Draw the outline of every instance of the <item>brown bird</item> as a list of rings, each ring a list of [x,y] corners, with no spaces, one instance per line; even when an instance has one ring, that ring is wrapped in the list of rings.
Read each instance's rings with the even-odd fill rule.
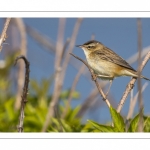
[[[102,79],[106,80],[110,80],[110,85],[108,89],[107,95],[109,91],[112,84],[112,82],[115,77],[124,76],[138,77],[138,72],[131,67],[125,60],[113,51],[101,43],[95,40],[94,40],[86,42],[82,45],[78,45],[76,46],[82,48],[86,57],[87,61],[89,65],[97,76]],[[150,81],[150,79],[147,78],[142,75],[140,77]]]

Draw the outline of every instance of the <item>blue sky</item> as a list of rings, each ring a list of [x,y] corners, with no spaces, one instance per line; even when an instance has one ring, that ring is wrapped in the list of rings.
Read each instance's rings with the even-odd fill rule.
[[[91,39],[91,35],[93,34],[95,35],[95,39],[101,42],[108,47],[113,50],[118,54],[125,59],[127,59],[137,52],[137,18],[84,18],[78,33],[76,41],[76,45],[78,44],[82,44]],[[32,38],[28,36],[27,38],[28,58],[31,64],[31,78],[40,80],[42,78],[47,78],[53,73],[54,69],[54,56],[52,55],[42,47],[39,46]],[[57,38],[58,24],[59,18],[24,18],[24,22],[35,29],[49,37],[56,43]],[[80,100],[73,101],[72,104],[74,106],[81,104],[95,86],[94,84],[93,84],[83,77],[81,77],[79,82],[77,85],[76,90],[81,92]],[[111,88],[111,92],[114,97],[117,105],[118,104],[119,101],[124,91],[126,86],[130,79],[130,77],[121,77],[115,79]],[[107,107],[104,103],[102,107],[96,111],[91,112],[85,116],[84,120],[88,119],[92,119],[101,122],[106,122],[110,120],[110,115]],[[142,47],[144,48],[150,46],[150,18],[142,18]],[[65,79],[65,83],[63,87],[64,90],[70,88],[70,87],[77,72],[75,69],[69,66],[67,70],[67,74]],[[74,26],[77,19],[75,18],[67,18],[66,22],[64,43],[68,37],[71,37]],[[145,114],[150,114],[150,99],[149,101],[150,94],[149,92],[150,86],[149,84],[143,94]],[[73,53],[85,60],[84,52],[80,49],[74,46]],[[142,73],[146,77],[150,78],[150,70],[149,72],[150,65],[149,61]],[[129,96],[124,106],[122,111],[123,115],[127,115],[128,110],[129,106]],[[137,62],[131,65],[135,69],[137,69]],[[134,86],[134,95],[137,90],[137,86]],[[135,114],[138,110],[138,107],[135,108]],[[142,84],[148,81],[142,80]],[[116,108],[118,105],[113,106]],[[99,100],[102,101],[101,97]]]

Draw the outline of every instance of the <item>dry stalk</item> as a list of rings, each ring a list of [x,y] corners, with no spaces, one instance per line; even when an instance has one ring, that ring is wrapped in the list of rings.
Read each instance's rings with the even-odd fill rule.
[[[32,38],[36,41],[37,41],[38,44],[42,46],[50,52],[53,53],[57,52],[56,51],[56,47],[52,40],[48,37],[44,35],[37,30],[34,29],[28,25],[24,25],[26,26],[26,30],[27,32],[31,37]],[[138,60],[138,54],[139,56],[138,52],[132,56],[131,57],[127,59],[127,62],[130,64],[132,64]],[[143,58],[150,50],[150,46],[145,48],[144,48],[141,53],[141,57]],[[78,70],[78,67],[80,64],[76,62],[76,63],[72,60],[74,59],[70,59],[69,64],[73,66],[74,68]],[[87,78],[89,79],[87,75],[87,71],[84,71],[82,75]],[[91,38],[91,39],[95,39],[95,35],[93,34]]]
[[[15,66],[16,64],[19,59],[23,59],[25,63],[26,70],[25,74],[24,85],[22,94],[21,99],[21,107],[20,112],[19,123],[17,127],[18,131],[19,132],[23,132],[23,128],[24,116],[24,111],[25,105],[27,101],[28,88],[29,80],[29,74],[30,70],[29,69],[29,65],[30,65],[28,61],[25,57],[26,56],[21,56],[17,57],[15,61]]]
[[[28,34],[35,40],[37,41],[40,46],[42,46],[47,49],[51,52],[54,52],[54,54],[56,50],[56,46],[55,45],[49,37],[47,37],[38,31],[31,27],[27,25],[25,25],[25,26],[27,33]]]
[[[61,74],[62,70],[61,66],[63,50],[63,40],[65,25],[65,21],[67,20],[63,19],[60,19],[58,32],[58,38],[56,48],[55,66],[55,74],[54,85],[54,89],[52,99],[49,105],[49,107],[48,111],[44,125],[42,129],[42,132],[45,132],[47,128],[50,123],[51,119],[51,116],[52,118],[54,114],[54,110],[58,102],[59,97],[61,90],[62,87],[60,85],[61,79],[60,81],[61,77]]]
[[[78,18],[74,28],[72,36],[70,42],[69,47],[67,52],[67,56],[65,57],[64,64],[63,62],[62,68],[60,68],[61,66],[60,66],[56,68],[59,73],[59,77],[56,78],[56,80],[54,88],[53,96],[51,102],[49,106],[48,113],[46,119],[46,120],[43,127],[42,132],[45,132],[47,128],[50,123],[51,119],[52,116],[53,118],[54,112],[54,108],[58,102],[62,87],[64,80],[65,74],[70,58],[69,54],[68,53],[69,51],[70,53],[73,49],[77,35],[79,28],[81,24],[82,19],[80,18],[79,20]],[[57,54],[60,56],[61,59],[62,53],[58,53],[56,49],[56,58],[58,57]],[[56,61],[56,65],[57,64],[61,63],[61,60],[57,60],[59,61]]]
[[[57,106],[55,107],[54,108],[54,112],[57,119],[59,123],[60,127],[61,128],[58,128],[59,133],[60,132],[63,132],[63,129],[65,129],[61,120],[58,106]]]
[[[91,105],[94,99],[98,96],[99,92],[96,88],[93,90],[92,91],[88,97],[86,99],[82,105],[77,115],[77,117],[82,117],[89,108]]]
[[[130,104],[128,114],[126,120],[128,120],[133,117],[133,114],[136,103],[139,95],[139,92],[137,92],[135,96],[133,96],[135,97],[130,100]],[[141,90],[141,92],[145,92],[144,91],[148,85],[147,81],[143,86]]]
[[[93,71],[85,61],[71,53],[70,52],[71,55],[75,57],[75,58],[79,60],[85,64],[89,70],[91,74],[92,78],[96,85],[99,92],[103,99],[106,103],[109,109],[110,107],[111,106],[109,101],[101,88],[97,80],[97,78],[94,73]]]
[[[27,25],[26,24],[26,28],[27,32],[34,40],[38,42],[38,44],[44,47],[44,49],[49,50],[47,51],[53,54],[56,53],[56,47],[55,45],[50,38],[49,38],[38,31]],[[70,59],[69,62],[69,64],[75,68],[77,70],[79,70],[80,63],[76,62],[76,64],[73,59]],[[83,72],[82,71],[82,75],[86,78],[89,79],[89,77],[87,73],[87,71]],[[67,39],[66,44],[66,46],[69,42],[70,43],[69,39]],[[64,55],[66,53],[63,53],[63,57]],[[65,46],[64,47],[65,49]]]
[[[75,25],[72,36],[71,37],[71,38],[68,50],[66,54],[65,59],[63,63],[62,68],[63,71],[62,72],[61,79],[59,79],[63,82],[61,82],[61,86],[62,86],[65,76],[66,70],[70,60],[70,56],[69,53],[71,53],[74,47],[76,39],[80,26],[83,19],[82,18],[78,18]]]
[[[64,118],[66,115],[69,109],[69,107],[71,103],[73,93],[75,90],[75,89],[80,77],[81,76],[83,71],[84,71],[85,65],[83,64],[80,68],[75,78],[74,79],[70,92],[68,98],[64,111],[65,112],[63,112],[61,117]]]
[[[61,60],[63,60],[66,50],[70,42],[70,38],[68,38],[65,43],[63,48],[62,57],[61,55]]]
[[[141,86],[141,80],[140,75],[141,77],[141,72],[139,71],[141,62],[141,58],[142,44],[142,30],[141,23],[141,19],[137,19],[137,24],[138,40],[138,50],[139,54],[138,59],[138,77],[137,81],[139,94],[138,100],[139,108],[139,116],[140,114],[138,126],[138,131],[141,132],[143,131],[143,125],[144,127],[143,123],[144,119],[143,121],[143,107],[144,109],[142,97]]]
[[[124,93],[123,94],[123,95],[119,103],[117,108],[117,112],[120,113],[123,106],[126,100],[128,95],[131,91],[132,90],[137,79],[138,78],[132,78],[128,84]],[[140,71],[141,72],[147,63],[150,58],[150,50],[145,57],[141,65],[140,66],[139,72]]]
[[[130,65],[134,63],[138,60],[139,52],[136,53],[129,58],[128,57],[127,61]],[[141,59],[145,57],[145,56],[150,50],[150,46],[147,47],[142,49],[141,54]]]
[[[20,95],[22,91],[23,81],[24,83],[24,75],[25,71],[23,62],[21,62],[18,67],[18,73],[17,88],[17,92],[16,96],[15,109],[19,110],[18,109],[20,108]],[[26,56],[27,50],[26,45],[27,47],[26,32],[26,31],[24,23],[22,19],[20,18],[16,18],[15,21],[18,27],[18,29],[20,33],[21,39],[20,50],[20,54]]]
[[[6,33],[10,22],[11,18],[7,18],[4,25],[1,36],[0,37],[0,53],[2,49],[2,45],[5,41],[7,37],[7,34]]]

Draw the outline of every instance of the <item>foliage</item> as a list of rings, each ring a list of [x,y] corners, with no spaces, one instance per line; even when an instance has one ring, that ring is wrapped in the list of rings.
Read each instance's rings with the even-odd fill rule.
[[[96,123],[96,122],[89,120],[89,121],[93,126],[94,127],[98,130],[100,131],[98,132],[137,132],[138,131],[139,115],[138,113],[134,118],[130,120],[130,124],[128,130],[126,131],[125,130],[126,127],[123,117],[118,113],[117,112],[114,108],[110,107],[110,111],[113,123],[111,126],[108,126]],[[143,131],[145,132],[149,132],[150,130],[150,118],[146,116],[143,116],[144,124],[144,126]]]
[[[43,79],[38,83],[37,81],[33,80],[30,79],[29,88],[28,102],[25,107],[24,131],[25,132],[39,132],[41,131],[47,115],[49,103],[50,103],[52,95],[48,93],[50,93],[50,88],[52,84],[53,78],[53,77],[48,78],[50,79]],[[5,67],[1,68],[0,69],[0,90],[1,88],[0,95],[0,132],[17,132],[17,128],[20,110],[15,110],[14,103],[15,105],[15,93],[9,92],[12,90],[8,90],[12,87],[12,81],[8,80],[10,72],[11,72],[10,68],[13,68],[15,59],[17,54],[13,54],[6,58]],[[65,118],[66,119],[59,119],[61,115],[57,116],[54,116],[51,121],[52,121],[47,130],[49,132],[80,132],[83,126],[81,124],[81,118],[77,118],[76,115],[80,108],[79,106],[74,109],[70,108]],[[70,89],[63,91],[62,92],[60,96],[60,103],[59,102],[58,109],[60,115],[63,112],[65,108],[60,104],[62,102],[66,103],[66,101],[68,98],[70,91]],[[80,95],[79,92],[75,91],[72,93],[73,99],[79,99]]]
[[[51,122],[47,129],[47,132],[137,132],[139,119],[139,113],[134,118],[129,121],[129,127],[127,128],[124,118],[118,113],[116,111],[114,108],[110,107],[110,112],[112,119],[112,124],[110,125],[100,124],[94,121],[90,120],[83,124],[82,121],[82,117],[78,119],[77,115],[81,107],[79,106],[72,108],[70,106],[65,117],[61,119],[61,115],[65,111],[65,107],[70,93],[70,89],[62,91],[59,98],[59,102],[55,111],[55,115],[51,120]],[[43,126],[45,122],[49,104],[51,102],[52,94],[50,94],[50,89],[53,83],[53,76],[48,79],[43,79],[39,82],[30,79],[29,88],[28,102],[26,105],[25,109],[24,128],[24,132],[41,132]],[[10,92],[13,85],[13,81],[9,80],[11,72],[11,68],[13,68],[14,61],[17,54],[10,54],[9,58],[10,59],[6,58],[5,67],[0,69],[0,90],[1,88],[0,95],[0,132],[17,132],[17,128],[20,110],[15,110],[14,103],[15,105],[15,92]],[[144,115],[144,132],[150,132],[150,117]],[[75,100],[79,99],[80,95],[79,91],[74,91],[72,95],[74,101]]]
[[[28,103],[26,104],[25,111],[24,128],[24,132],[39,132],[41,131],[46,118],[46,115],[48,110],[48,106],[51,99],[51,95],[48,94],[49,92],[50,87],[52,83],[52,78],[48,79],[43,79],[40,84],[37,84],[37,81],[31,80],[29,90],[30,88],[30,93],[28,96]],[[0,107],[0,131],[3,132],[15,132],[17,131],[17,127],[19,115],[19,111],[14,111],[15,98],[11,94],[10,98],[7,98]],[[75,117],[78,112],[80,108],[79,106],[74,109],[70,108],[65,118],[66,119],[60,119],[55,116],[55,118],[52,118],[52,122],[49,126],[47,130],[47,131],[52,132],[78,132],[82,129],[81,120],[81,119]],[[62,99],[60,96],[60,101],[68,98],[68,91],[63,91],[62,94]],[[73,94],[73,99],[79,98],[79,94],[76,90]],[[61,114],[64,110],[64,109],[61,104],[58,107],[59,112],[60,110],[62,111],[58,113]],[[61,120],[62,126],[60,123]]]

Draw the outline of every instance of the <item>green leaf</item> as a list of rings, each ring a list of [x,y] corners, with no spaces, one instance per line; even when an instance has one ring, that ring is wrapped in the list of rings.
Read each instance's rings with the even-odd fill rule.
[[[139,114],[137,115],[132,119],[129,127],[128,132],[136,132],[137,130],[139,119]]]
[[[97,129],[102,132],[114,132],[114,128],[110,126],[102,125],[90,120],[87,121],[89,122]]]
[[[144,132],[150,132],[150,116],[144,116]]]
[[[64,121],[66,120],[61,119],[62,124],[63,126],[64,132],[73,132],[73,130],[72,130],[70,125],[66,122]]]
[[[80,105],[76,107],[72,110],[70,117],[70,120],[74,120],[79,111],[81,107]]]
[[[82,106],[78,106],[74,108],[70,108],[69,106],[68,111],[65,117],[67,121],[71,122],[75,120],[76,116],[78,113],[81,107]]]
[[[110,111],[114,125],[114,128],[116,128],[116,132],[118,128],[118,132],[124,132],[125,130],[125,126],[124,121],[122,116],[118,113],[117,112],[115,109],[110,106]]]
[[[138,130],[139,117],[140,117],[138,113],[131,121],[128,131],[129,132],[137,132]],[[147,120],[148,122],[148,117],[144,117],[143,115],[144,123],[144,127],[145,127]]]
[[[145,127],[150,120],[150,116],[143,116],[144,120],[144,125]]]
[[[11,120],[15,118],[14,113],[13,106],[14,100],[12,99],[8,100],[4,103],[6,114],[7,112],[7,117]]]

